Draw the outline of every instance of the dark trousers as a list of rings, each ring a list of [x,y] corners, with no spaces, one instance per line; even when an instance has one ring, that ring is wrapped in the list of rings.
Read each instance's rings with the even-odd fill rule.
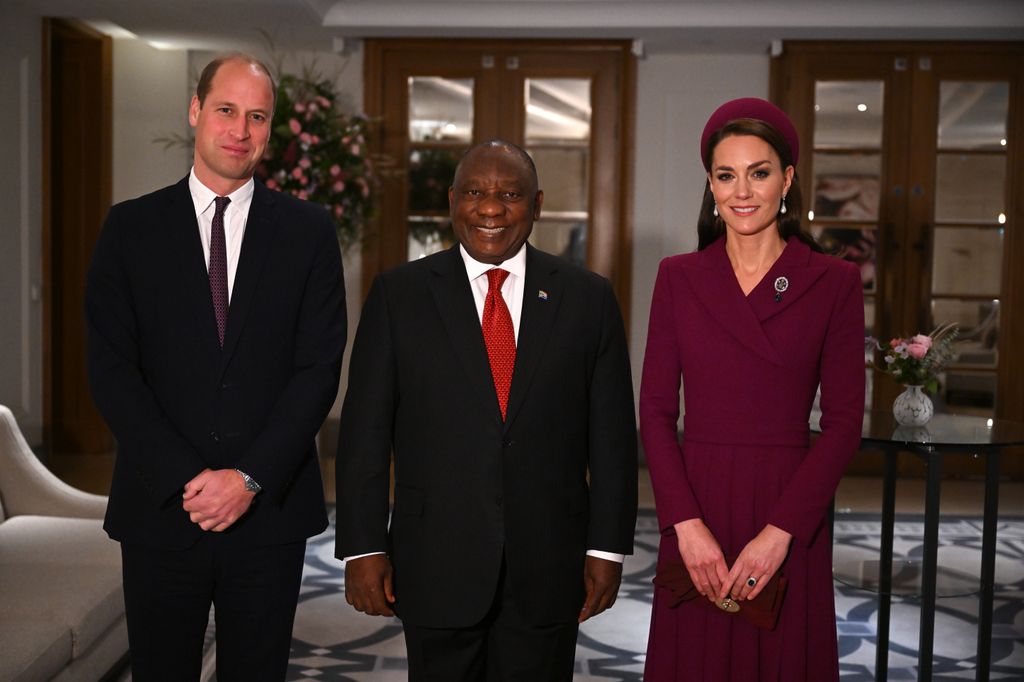
[[[122,543],[123,577],[132,674],[134,682],[164,681],[183,682],[199,679],[204,638],[211,602],[215,610],[218,682],[247,681],[281,682],[285,677],[304,558],[305,541],[281,545],[248,547],[228,543],[223,536],[207,533],[193,546],[184,550],[163,550]]]
[[[408,655],[410,682],[570,682],[573,675],[578,625],[576,621],[544,626],[535,626],[525,621],[518,612],[512,590],[504,566],[494,602],[488,614],[481,623],[469,628],[448,629],[428,628],[403,623]]]

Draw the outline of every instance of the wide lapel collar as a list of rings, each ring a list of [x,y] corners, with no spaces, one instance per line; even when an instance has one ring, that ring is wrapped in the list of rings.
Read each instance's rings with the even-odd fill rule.
[[[171,252],[178,263],[178,270],[182,275],[182,285],[183,299],[194,314],[197,322],[198,336],[202,342],[212,342],[211,350],[217,347],[217,328],[210,289],[208,272],[192,195],[187,176],[170,191],[168,204],[157,217],[164,221],[172,245]]]
[[[763,279],[748,297],[748,301],[756,316],[762,323],[785,310],[796,302],[826,272],[826,265],[810,265],[812,252],[809,246],[795,237],[790,237],[786,248]]]
[[[780,356],[766,335],[757,316],[740,287],[725,249],[725,238],[722,237],[699,253],[698,267],[683,269],[687,282],[697,299],[710,315],[738,341],[768,361],[778,365],[783,364]]]
[[[438,313],[442,320],[455,353],[459,359],[470,384],[484,405],[488,405],[493,419],[500,424],[502,419],[480,321],[465,266],[457,244],[445,252],[431,259],[431,279],[429,285]]]
[[[538,251],[527,243],[527,260],[522,309],[514,369],[505,426],[507,431],[525,401],[530,384],[542,357],[555,322],[563,291],[557,275],[561,265],[558,258]]]
[[[273,235],[279,227],[276,212],[277,199],[272,191],[268,189],[260,182],[256,180],[253,195],[247,220],[234,280],[225,333],[222,368],[226,368],[243,330],[256,291],[259,278],[267,258]]]

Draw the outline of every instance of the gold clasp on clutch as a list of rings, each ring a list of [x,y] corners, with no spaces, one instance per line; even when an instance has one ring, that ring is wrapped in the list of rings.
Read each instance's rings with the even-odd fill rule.
[[[738,613],[741,609],[738,603],[729,598],[726,598],[721,602],[717,604],[720,609],[726,612],[731,613]]]

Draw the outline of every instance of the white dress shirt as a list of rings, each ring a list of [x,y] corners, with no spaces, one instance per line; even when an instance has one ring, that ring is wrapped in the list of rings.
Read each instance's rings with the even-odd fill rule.
[[[225,210],[224,223],[227,266],[228,300],[230,302],[249,210],[254,190],[254,181],[251,177],[248,182],[231,194],[227,195],[230,201]],[[209,269],[212,222],[215,212],[214,200],[218,195],[204,185],[196,176],[193,167],[189,177],[189,187],[194,205],[206,264]]]
[[[470,283],[479,319],[482,325],[484,307],[489,285],[488,279],[485,275],[489,270],[498,267],[511,273],[502,284],[501,292],[511,316],[517,343],[519,334],[524,295],[526,268],[526,246],[525,243],[514,256],[498,265],[482,263],[473,259],[461,244],[459,248]],[[598,550],[587,550],[588,555],[620,563],[624,562],[624,555]],[[384,552],[374,552],[345,558],[346,561]]]

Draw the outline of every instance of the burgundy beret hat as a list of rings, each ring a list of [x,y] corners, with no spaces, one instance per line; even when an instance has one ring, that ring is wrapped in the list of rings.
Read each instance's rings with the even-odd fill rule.
[[[712,135],[733,120],[745,118],[759,120],[775,128],[787,142],[791,150],[793,164],[797,163],[799,156],[799,142],[796,130],[792,122],[785,112],[770,102],[759,98],[740,98],[724,103],[710,116],[702,133],[700,152],[705,169],[710,170],[711,159],[709,155],[708,144]]]

